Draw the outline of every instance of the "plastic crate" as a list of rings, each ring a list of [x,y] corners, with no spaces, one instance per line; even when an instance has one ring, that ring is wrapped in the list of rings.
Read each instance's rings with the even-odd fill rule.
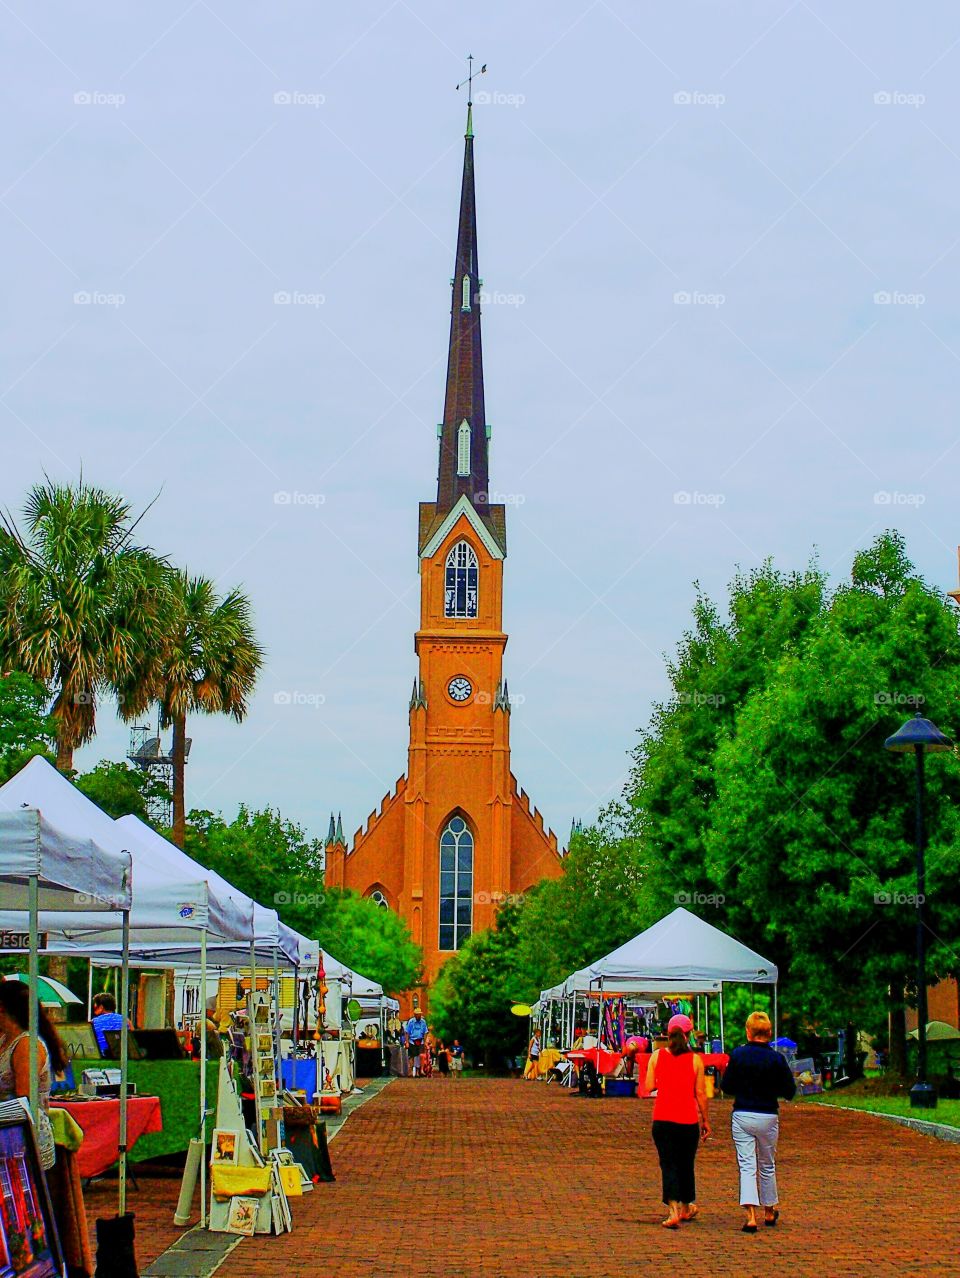
[[[605,1082],[605,1095],[608,1097],[635,1097],[638,1085],[637,1080],[629,1079],[616,1079],[608,1078]]]

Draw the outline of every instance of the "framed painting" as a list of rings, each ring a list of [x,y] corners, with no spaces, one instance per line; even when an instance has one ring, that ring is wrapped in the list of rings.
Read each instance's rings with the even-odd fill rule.
[[[31,1278],[53,1278],[64,1271],[58,1236],[32,1124],[25,1103],[18,1099],[0,1103],[0,1278],[11,1278],[15,1275],[29,1274]]]

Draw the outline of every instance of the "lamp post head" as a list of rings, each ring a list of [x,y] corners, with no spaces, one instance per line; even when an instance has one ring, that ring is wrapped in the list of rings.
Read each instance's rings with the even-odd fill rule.
[[[924,718],[918,710],[915,715],[906,721],[899,730],[885,741],[885,749],[897,752],[910,752],[918,749],[924,751],[948,751],[953,749],[953,743],[929,720]]]

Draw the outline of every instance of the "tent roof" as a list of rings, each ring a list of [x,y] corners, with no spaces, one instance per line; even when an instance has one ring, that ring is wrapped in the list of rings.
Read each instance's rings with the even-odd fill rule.
[[[776,966],[732,937],[682,907],[678,907],[651,927],[567,979],[563,986],[565,993],[600,989],[611,992],[676,993],[710,992],[718,989],[723,981],[768,984],[776,983],[778,975]]]
[[[111,844],[103,845],[85,833],[55,822],[44,808],[28,802],[0,786],[0,899],[5,911],[25,912],[29,907],[29,880],[36,876],[38,883],[38,899],[41,910],[70,910],[72,918],[79,919],[81,910],[84,914],[129,908],[131,901],[131,858],[128,852]],[[23,917],[3,920],[15,928],[26,926]],[[39,756],[33,761],[49,767]]]

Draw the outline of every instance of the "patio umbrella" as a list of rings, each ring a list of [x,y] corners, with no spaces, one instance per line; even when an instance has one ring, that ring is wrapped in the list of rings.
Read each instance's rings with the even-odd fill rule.
[[[39,977],[37,983],[38,994],[41,1002],[44,1006],[59,1006],[65,1004],[79,1004],[83,1001],[65,985],[49,977]],[[24,973],[16,973],[7,975],[6,980],[20,981],[29,984],[29,976]]]

